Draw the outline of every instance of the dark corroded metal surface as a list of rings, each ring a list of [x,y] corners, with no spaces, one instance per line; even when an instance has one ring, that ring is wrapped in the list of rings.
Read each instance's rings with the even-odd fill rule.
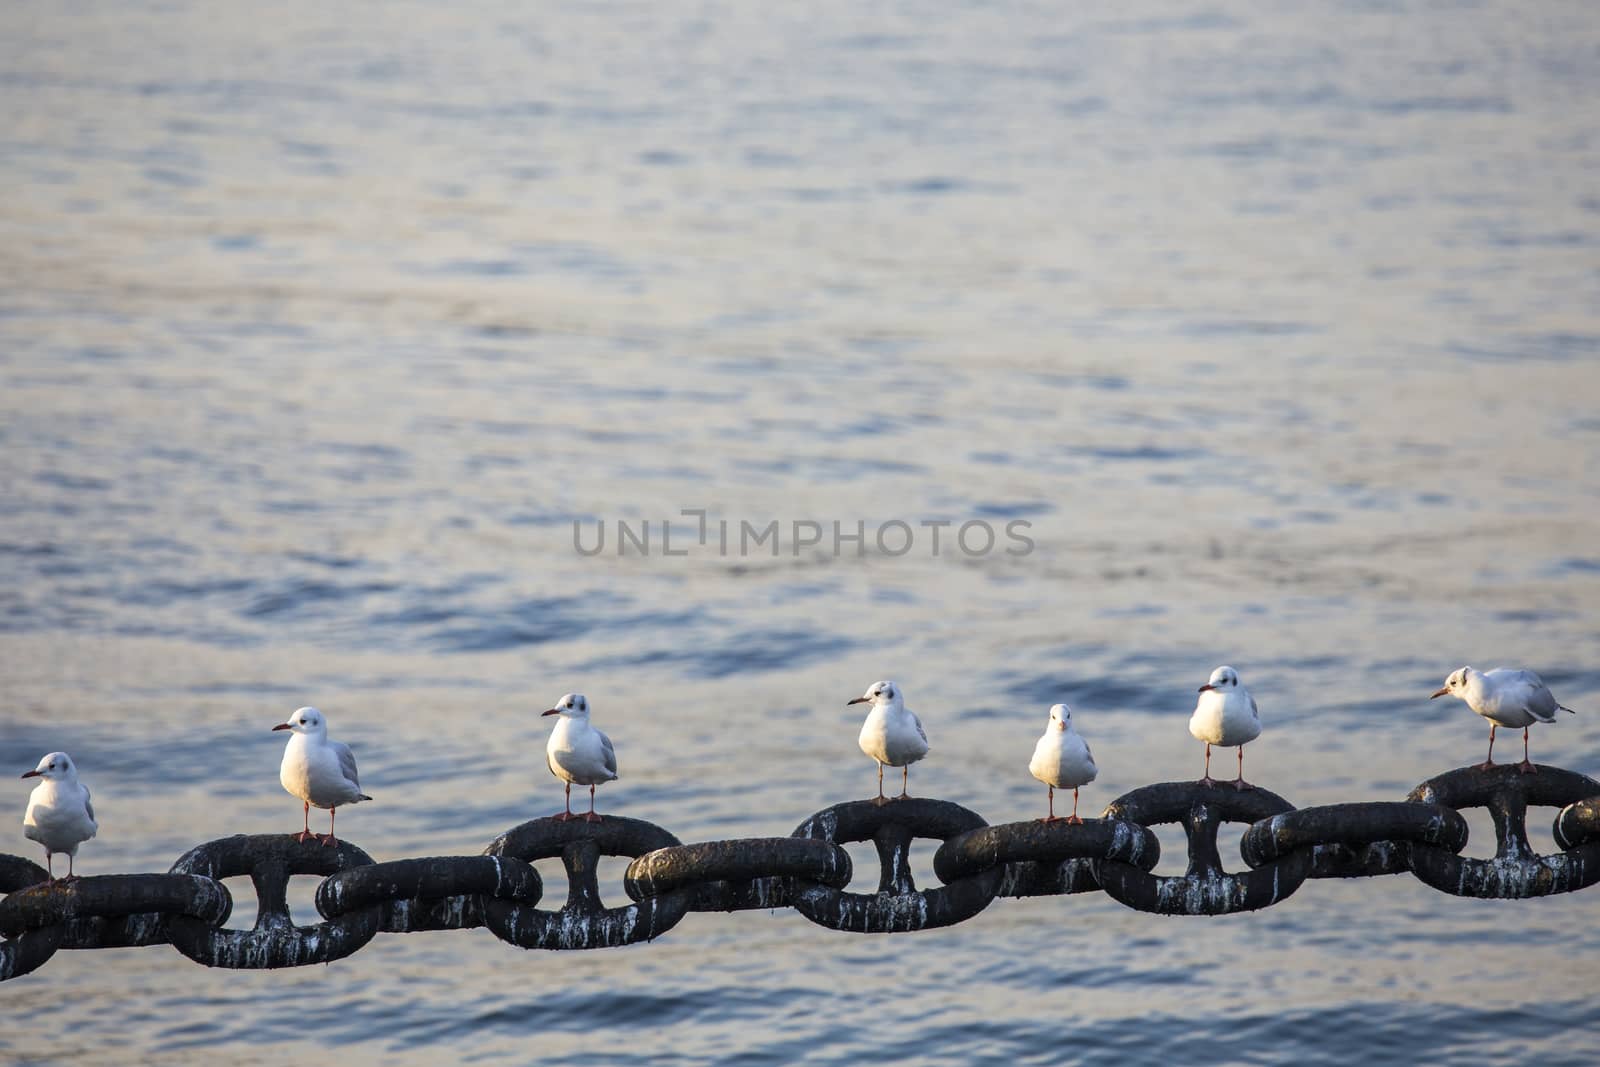
[[[295,926],[290,917],[285,896],[290,875],[302,874],[330,875],[350,867],[373,863],[365,852],[346,841],[329,848],[314,839],[300,842],[295,835],[238,835],[209,842],[189,851],[173,865],[172,874],[193,874],[216,880],[249,874],[258,899],[257,919],[253,930],[220,929],[200,919],[181,914],[170,919],[169,936],[174,948],[189,958],[208,965],[239,969],[266,969],[327,962],[347,956],[367,943],[378,931],[382,909],[374,906],[312,926]]]
[[[49,959],[59,948],[64,932],[62,927],[50,927],[12,936],[0,942],[0,981],[22,976],[36,969]],[[11,894],[49,879],[46,868],[21,857],[0,854],[0,893]]]
[[[1184,876],[1157,876],[1126,862],[1102,860],[1098,872],[1102,887],[1112,897],[1133,908],[1165,914],[1212,915],[1254,910],[1275,904],[1297,890],[1311,870],[1310,850],[1292,852],[1282,859],[1238,875],[1222,870],[1216,837],[1221,821],[1254,823],[1294,809],[1284,798],[1259,787],[1240,791],[1227,784],[1202,785],[1191,781],[1150,785],[1124,795],[1106,808],[1106,815],[1147,826],[1168,823],[1182,823],[1188,838],[1189,865]]]
[[[12,893],[38,883],[45,882],[48,878],[47,868],[22,857],[0,854],[0,893]]]
[[[909,931],[950,925],[975,915],[994,900],[1004,871],[998,866],[931,890],[916,889],[907,858],[910,842],[917,837],[947,839],[985,825],[980,815],[951,802],[907,797],[881,804],[871,801],[847,802],[816,813],[800,825],[792,836],[836,843],[873,840],[882,866],[877,894],[850,893],[815,881],[796,878],[792,888],[793,906],[812,921],[829,928],[872,933]]]
[[[1160,845],[1152,830],[1134,823],[1115,819],[1092,819],[1073,825],[1064,820],[1019,822],[978,828],[948,839],[934,855],[934,872],[947,883],[1001,865],[1008,871],[997,895],[1015,897],[1083,892],[1100,889],[1094,861],[1104,859],[1119,860],[1149,872],[1159,860]]]
[[[356,910],[376,906],[385,908],[381,929],[390,932],[476,928],[483,926],[482,907],[484,898],[515,901],[528,907],[538,904],[544,890],[538,872],[521,860],[499,855],[420,858],[352,867],[333,873],[319,885],[316,896],[317,910],[327,919],[335,919]]]
[[[1293,810],[1254,823],[1241,839],[1241,852],[1247,865],[1258,868],[1300,849],[1314,848],[1311,877],[1365,877],[1403,872],[1410,869],[1410,843],[1418,842],[1459,852],[1467,843],[1468,829],[1465,819],[1447,806],[1417,802],[1392,802],[1388,803],[1340,804]]]
[[[211,925],[221,925],[232,911],[232,898],[225,886],[210,878],[184,874],[134,874],[74,878],[71,882],[39,883],[0,899],[0,935],[15,937],[27,931],[60,926],[62,933],[60,948],[137,947],[167,943],[170,916],[188,916]]]
[[[791,903],[789,888],[791,877],[805,878],[838,889],[848,884],[853,874],[850,856],[837,845],[821,840],[791,837],[743,839],[697,843],[659,849],[638,858],[627,869],[624,888],[635,901],[682,888],[696,887],[691,911],[728,911],[785,907]]]
[[[1600,842],[1589,842],[1555,855],[1538,855],[1527,841],[1526,808],[1531,805],[1564,807],[1596,795],[1596,783],[1586,777],[1557,768],[1539,766],[1536,773],[1522,773],[1514,763],[1486,769],[1464,768],[1433,778],[1414,789],[1407,799],[1444,805],[1452,809],[1486,807],[1490,812],[1496,832],[1496,853],[1493,859],[1464,858],[1444,849],[1420,844],[1412,846],[1412,867],[1417,877],[1435,888],[1453,895],[1494,898],[1539,896],[1585,888],[1600,879]]]
[[[485,902],[484,924],[499,938],[524,948],[585,949],[612,947],[655,938],[680,921],[688,909],[691,894],[687,889],[624,906],[605,908],[601,903],[595,874],[599,855],[637,857],[651,851],[681,844],[672,834],[648,822],[609,815],[601,822],[537,818],[508,831],[490,845],[485,854],[527,861],[560,856],[569,878],[569,899],[559,911],[551,912],[504,899]]]
[[[1561,848],[1570,850],[1590,841],[1600,840],[1600,797],[1590,797],[1570,804],[1559,813],[1553,823],[1552,830],[1556,842]]]
[[[689,911],[792,906],[818,925],[858,932],[900,932],[951,925],[983,911],[998,896],[1062,895],[1100,889],[1131,908],[1162,914],[1213,915],[1267,907],[1294,892],[1309,878],[1374,876],[1410,871],[1429,886],[1460,896],[1517,898],[1580,890],[1600,880],[1600,782],[1555,767],[1524,774],[1515,766],[1458,769],[1420,784],[1406,800],[1328,805],[1298,810],[1275,793],[1185,782],[1157,784],[1130,792],[1084,823],[1030,821],[988,826],[980,815],[953,803],[928,799],[846,802],[816,813],[788,836],[681,844],[671,833],[648,822],[609,815],[601,821],[536,819],[505,832],[481,855],[405,859],[379,864],[349,842],[330,847],[290,835],[235,836],[210,842],[186,853],[167,874],[110,875],[49,882],[45,868],[20,857],[0,855],[0,981],[28,974],[61,949],[171,945],[193,960],[221,968],[273,968],[330,962],[357,951],[378,933],[487,927],[504,941],[526,948],[595,949],[647,940],[665,933]],[[1188,871],[1177,877],[1151,875],[1161,850],[1150,826],[1180,822],[1188,835]],[[1494,818],[1497,846],[1494,860],[1462,858],[1468,828],[1458,809],[1486,806]],[[324,876],[315,896],[322,923],[296,927],[285,904],[289,878],[300,873]],[[853,867],[841,844],[873,840],[881,863],[877,893],[847,893]],[[632,857],[624,886],[633,903],[607,909],[600,900],[595,868],[601,855]],[[221,880],[249,875],[259,901],[253,930],[225,929],[233,901]],[[1560,854],[1535,856],[1525,832],[1528,805],[1559,807],[1553,828]],[[567,870],[568,898],[559,911],[539,910],[544,885],[530,862],[558,856]],[[918,890],[910,872],[908,849],[918,837],[941,841],[932,864],[942,886]],[[1247,871],[1223,871],[1216,838],[1221,822],[1250,823],[1240,844]]]

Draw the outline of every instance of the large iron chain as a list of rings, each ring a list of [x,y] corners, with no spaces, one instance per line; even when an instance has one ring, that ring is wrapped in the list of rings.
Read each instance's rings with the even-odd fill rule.
[[[1128,907],[1159,914],[1214,915],[1269,907],[1316,878],[1412,874],[1433,888],[1459,896],[1521,898],[1576,891],[1600,882],[1600,781],[1549,766],[1528,774],[1511,765],[1454,770],[1420,784],[1404,801],[1337,804],[1300,809],[1268,790],[1182,782],[1144,786],[1112,801],[1100,819],[1017,822],[990,826],[975,811],[932,799],[846,802],[809,816],[789,837],[683,843],[660,826],[614,815],[598,822],[536,818],[502,834],[482,854],[378,862],[347,841],[332,849],[288,835],[233,836],[202,844],[181,857],[167,874],[107,875],[50,882],[44,868],[21,857],[0,856],[0,981],[28,974],[61,950],[170,944],[197,963],[230,968],[276,968],[328,962],[355,953],[379,933],[486,927],[499,938],[526,949],[594,949],[654,939],[691,912],[793,907],[815,923],[839,930],[880,934],[928,929],[964,921],[1003,898],[1103,891]],[[1189,838],[1187,871],[1179,876],[1153,874],[1161,849],[1150,826],[1179,822]],[[871,840],[881,865],[876,893],[847,892],[853,869],[843,844]],[[1487,807],[1496,827],[1493,859],[1462,857],[1469,831],[1459,809]],[[608,908],[601,903],[595,867],[601,855],[630,857],[623,886],[632,903]],[[315,899],[322,922],[296,926],[285,899],[291,875],[321,875]],[[249,875],[257,897],[256,922],[251,930],[224,928],[234,902],[222,879]],[[532,862],[558,857],[567,871],[568,901],[557,911],[538,909],[544,885]],[[1538,856],[1528,842],[1528,806],[1558,807],[1552,830],[1560,852]],[[938,840],[932,866],[941,886],[918,889],[908,855],[917,838]],[[1239,847],[1245,870],[1224,871],[1216,837],[1223,822],[1248,823]]]

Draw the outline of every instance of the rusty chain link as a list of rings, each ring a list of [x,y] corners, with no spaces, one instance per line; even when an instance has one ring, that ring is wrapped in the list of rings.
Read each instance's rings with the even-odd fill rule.
[[[204,843],[182,856],[167,874],[108,875],[49,882],[45,869],[19,856],[0,857],[0,982],[34,971],[60,950],[169,944],[195,962],[225,968],[277,968],[329,962],[355,953],[379,933],[486,927],[500,939],[523,948],[594,949],[652,940],[693,912],[792,907],[819,925],[852,932],[885,933],[944,927],[973,917],[996,899],[1102,891],[1133,909],[1162,914],[1213,915],[1264,908],[1280,902],[1310,879],[1368,877],[1409,872],[1429,886],[1457,896],[1523,898],[1575,891],[1600,882],[1600,781],[1541,765],[1534,774],[1508,765],[1454,770],[1420,784],[1404,801],[1337,804],[1299,809],[1268,790],[1182,782],[1144,786],[1114,800],[1098,820],[988,824],[976,813],[950,802],[927,799],[845,802],[809,816],[790,836],[682,844],[661,826],[617,815],[595,822],[539,818],[510,829],[480,854],[378,862],[347,841],[332,849],[289,835],[238,835]],[[1150,826],[1179,822],[1188,836],[1188,870],[1181,876],[1155,875],[1161,848]],[[322,875],[314,900],[323,922],[303,927],[292,922],[285,897],[291,875]],[[1493,859],[1461,857],[1469,831],[1459,809],[1487,807],[1495,824],[1496,851]],[[876,893],[847,893],[853,866],[842,844],[873,841],[881,864]],[[603,906],[595,870],[600,855],[631,858],[623,884],[631,904]],[[224,928],[234,902],[222,879],[249,875],[258,899],[251,930]],[[539,909],[544,883],[530,862],[559,857],[568,875],[568,898],[560,910]],[[1526,819],[1529,805],[1559,808],[1552,827],[1559,853],[1538,856],[1528,842]],[[918,890],[908,860],[916,838],[939,840],[932,867],[942,886]],[[1248,823],[1240,848],[1245,870],[1224,871],[1216,838],[1222,822]]]
[[[1483,771],[1473,767],[1452,771],[1421,784],[1408,796],[1408,800],[1440,804],[1450,809],[1487,807],[1493,819],[1497,845],[1495,857],[1489,860],[1464,858],[1438,845],[1416,843],[1412,845],[1411,867],[1417,877],[1432,887],[1454,895],[1496,898],[1522,898],[1562,893],[1584,888],[1600,879],[1600,841],[1590,840],[1554,855],[1540,856],[1531,849],[1526,832],[1526,808],[1531,804],[1564,808],[1552,831],[1559,834],[1566,807],[1594,796],[1593,780],[1558,768],[1539,768],[1538,774],[1523,774],[1512,764]],[[1567,826],[1577,828],[1582,819],[1574,816]]]

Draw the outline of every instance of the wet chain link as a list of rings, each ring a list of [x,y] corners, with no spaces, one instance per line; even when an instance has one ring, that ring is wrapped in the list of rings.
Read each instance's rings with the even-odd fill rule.
[[[348,841],[332,847],[291,835],[235,835],[195,847],[164,874],[92,876],[51,883],[44,868],[21,857],[0,854],[0,981],[30,973],[61,950],[170,944],[189,959],[214,967],[258,970],[330,962],[356,952],[381,932],[486,928],[503,941],[528,949],[595,949],[652,940],[693,912],[794,908],[812,922],[837,930],[878,934],[930,929],[965,921],[999,898],[1103,891],[1129,908],[1167,915],[1217,915],[1269,907],[1297,891],[1308,879],[1369,877],[1409,872],[1430,887],[1461,897],[1523,898],[1575,891],[1600,882],[1600,782],[1553,766],[1526,773],[1507,765],[1454,770],[1424,782],[1400,802],[1346,803],[1299,809],[1271,791],[1184,782],[1143,786],[1113,801],[1099,819],[987,823],[976,813],[950,802],[915,798],[841,803],[810,816],[788,837],[682,843],[660,826],[608,815],[599,822],[537,818],[503,833],[481,855],[434,857],[379,863]],[[1154,875],[1161,848],[1151,826],[1181,823],[1188,840],[1188,869],[1180,876]],[[292,875],[322,876],[314,901],[323,922],[302,927],[290,919],[286,888]],[[1460,809],[1486,807],[1495,823],[1496,849],[1493,859],[1462,857],[1469,831]],[[854,870],[844,844],[869,841],[876,847],[881,870],[876,893],[847,892]],[[595,874],[601,855],[630,858],[623,884],[631,904],[604,907]],[[255,925],[249,930],[226,928],[234,903],[223,879],[250,876],[257,899]],[[532,861],[559,858],[567,873],[568,897],[558,910],[539,909],[544,884]],[[1558,807],[1552,830],[1560,853],[1539,856],[1528,843],[1528,807]],[[908,855],[915,839],[939,840],[932,866],[941,886],[918,889]],[[1216,834],[1224,822],[1249,824],[1239,846],[1246,870],[1223,870]]]

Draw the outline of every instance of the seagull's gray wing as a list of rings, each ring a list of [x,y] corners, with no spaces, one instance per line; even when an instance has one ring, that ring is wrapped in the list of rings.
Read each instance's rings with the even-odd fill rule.
[[[1530,670],[1518,669],[1505,672],[1512,680],[1527,687],[1527,709],[1539,722],[1554,722],[1556,712],[1560,707],[1552,693],[1537,673]]]
[[[1259,714],[1257,705],[1253,695],[1247,691],[1246,693],[1250,708],[1253,717],[1259,720]]]
[[[89,789],[83,785],[84,801],[84,808],[89,819],[97,825],[97,821],[91,800]]]
[[[356,761],[352,751],[348,745],[342,742],[329,742],[338,759],[343,776],[359,790],[360,786],[358,776]]]
[[[1543,722],[1553,722],[1556,717],[1555,713],[1560,707],[1549,689],[1540,681],[1536,681],[1535,686],[1529,690],[1528,710]]]
[[[908,708],[908,712],[911,716],[918,733],[926,745],[928,740],[924,727],[920,720],[914,712],[909,712]]]
[[[604,765],[614,778],[618,777],[618,764],[614,748],[610,739],[602,731],[600,735]]]

